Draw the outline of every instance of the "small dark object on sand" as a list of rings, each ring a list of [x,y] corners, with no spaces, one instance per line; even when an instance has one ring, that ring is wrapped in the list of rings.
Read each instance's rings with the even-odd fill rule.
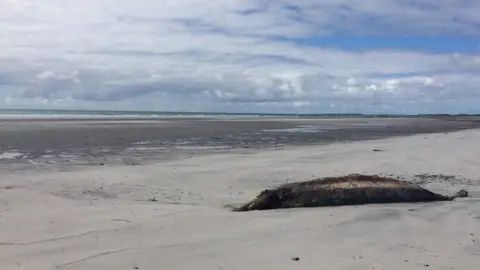
[[[373,149],[374,152],[380,152],[385,150],[377,149]]]
[[[446,196],[434,193],[411,183],[390,178],[373,175],[350,174],[342,177],[331,177],[321,178],[309,181],[285,184],[273,190],[265,190],[258,195],[255,199],[240,207],[232,211],[240,211],[263,210],[285,208],[310,207],[332,206],[387,203],[422,202],[445,201],[450,201],[458,197],[463,197],[468,194],[464,189],[454,196]]]
[[[298,257],[293,257],[292,260],[294,261],[298,261],[301,259]]]

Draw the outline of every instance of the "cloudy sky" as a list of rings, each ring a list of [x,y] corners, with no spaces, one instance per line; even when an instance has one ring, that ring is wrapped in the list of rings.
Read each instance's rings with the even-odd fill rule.
[[[98,0],[67,1],[63,0],[0,0],[0,107],[190,111],[331,113],[336,112],[380,113],[480,113],[480,1],[476,0]]]

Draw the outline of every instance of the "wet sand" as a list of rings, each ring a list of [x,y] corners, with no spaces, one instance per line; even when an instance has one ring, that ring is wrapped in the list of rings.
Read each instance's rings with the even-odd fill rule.
[[[87,119],[20,119],[0,120],[0,159],[3,164],[46,164],[50,163],[63,164],[140,164],[189,155],[214,152],[228,152],[232,150],[281,149],[293,146],[328,144],[334,142],[367,140],[409,135],[420,133],[430,133],[449,132],[480,127],[480,121],[466,117],[446,118],[323,118],[251,117],[217,118],[161,117],[151,118]]]

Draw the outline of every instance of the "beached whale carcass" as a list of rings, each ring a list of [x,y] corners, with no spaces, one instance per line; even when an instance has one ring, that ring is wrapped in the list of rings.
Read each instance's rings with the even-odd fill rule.
[[[464,190],[459,191],[455,196],[446,196],[434,193],[411,183],[390,178],[373,175],[350,174],[346,176],[321,178],[309,181],[285,184],[275,189],[267,190],[262,191],[255,199],[238,208],[233,211],[240,211],[263,210],[283,208],[309,207],[332,206],[385,203],[420,202],[447,201],[452,200],[458,197],[465,197],[469,194]]]

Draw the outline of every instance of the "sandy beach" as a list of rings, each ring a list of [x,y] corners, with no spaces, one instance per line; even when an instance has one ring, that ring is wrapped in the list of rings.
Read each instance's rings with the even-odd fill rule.
[[[137,166],[118,165],[88,166],[68,171],[4,170],[0,184],[0,269],[27,269],[36,270],[59,269],[172,269],[399,269],[477,269],[480,256],[480,144],[480,130],[468,130],[448,133],[426,134],[366,141],[344,142],[313,146],[303,146],[247,152],[233,151],[226,153],[192,156]],[[435,192],[450,195],[464,187],[472,196],[449,202],[351,206],[234,213],[228,207],[249,201],[263,189],[285,183],[351,173],[388,174],[414,181]],[[450,175],[455,177],[434,176],[419,178],[417,174]]]

